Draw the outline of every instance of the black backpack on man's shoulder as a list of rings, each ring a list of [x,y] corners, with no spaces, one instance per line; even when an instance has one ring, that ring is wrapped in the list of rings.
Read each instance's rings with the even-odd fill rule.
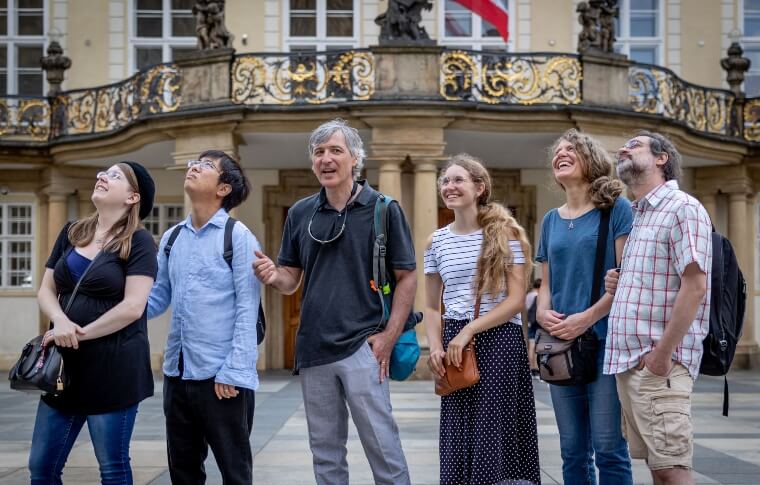
[[[225,224],[224,235],[224,248],[223,257],[232,271],[233,250],[232,233],[237,220],[229,216]],[[261,298],[259,301],[259,308],[256,328],[257,332],[257,344],[261,344],[265,338],[266,322]],[[173,230],[164,248],[164,252],[168,261],[172,247],[181,231],[182,226],[178,225]]]
[[[712,235],[713,251],[709,324],[708,334],[703,341],[703,353],[700,369],[701,374],[713,376],[725,376],[729,370],[735,354],[737,344],[741,336],[744,321],[746,305],[746,283],[738,263],[733,247],[727,238],[713,230]],[[728,416],[728,390],[727,381],[724,377],[724,394],[723,415]]]

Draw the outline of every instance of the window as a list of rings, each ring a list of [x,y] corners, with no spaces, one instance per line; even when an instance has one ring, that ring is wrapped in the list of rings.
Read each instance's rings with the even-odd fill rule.
[[[283,2],[285,10],[285,37],[286,46],[289,51],[317,51],[352,48],[358,46],[358,22],[356,22],[357,0],[287,0]]]
[[[620,5],[620,13],[616,21],[616,40],[615,51],[625,54],[633,61],[652,64],[661,64],[662,34],[662,21],[661,0],[621,0]]]
[[[512,50],[512,38],[515,31],[513,18],[510,14],[508,29],[510,33],[510,42],[506,44],[497,29],[490,23],[460,4],[452,0],[445,0],[442,4],[444,9],[439,9],[439,20],[440,44],[456,48],[479,50],[508,51]],[[514,12],[513,0],[495,0],[500,2],[508,12]]]
[[[33,288],[32,256],[32,204],[0,204],[0,288]]]
[[[155,204],[150,215],[144,219],[143,223],[148,231],[153,235],[154,239],[158,242],[162,236],[167,230],[185,219],[184,206],[181,204]]]
[[[760,96],[760,0],[744,0],[742,12],[743,16],[743,37],[742,42],[744,50],[744,56],[750,59],[751,63],[749,71],[746,73],[744,87],[746,93],[748,97]]]
[[[130,32],[132,49],[130,60],[130,65],[133,72],[163,62],[171,62],[179,52],[195,50],[197,43],[195,29],[196,21],[192,11],[195,0],[132,0],[132,19]]]
[[[46,24],[45,17],[45,0],[0,0],[0,95],[13,94],[28,96],[40,96],[44,94],[44,83],[43,74],[40,64],[40,59],[44,54],[44,47],[46,42],[44,28]]]

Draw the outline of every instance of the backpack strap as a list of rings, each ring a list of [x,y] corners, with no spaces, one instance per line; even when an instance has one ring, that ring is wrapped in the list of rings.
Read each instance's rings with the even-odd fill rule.
[[[373,290],[377,292],[380,299],[382,311],[381,323],[385,323],[389,320],[390,314],[390,304],[389,300],[391,291],[387,273],[386,263],[387,241],[387,208],[394,199],[387,195],[381,193],[376,200],[374,211],[374,231],[375,237],[373,249],[373,279],[370,285]]]
[[[232,235],[235,223],[238,221],[232,217],[228,217],[225,225],[224,234],[224,250],[223,255],[224,259],[227,263],[232,271],[232,262],[234,253],[233,248]]]
[[[183,226],[179,225],[174,228],[164,248],[164,252],[168,260],[170,255],[172,247],[180,233]]]
[[[592,283],[590,303],[589,307],[593,306],[600,298],[601,285],[603,280],[604,272],[604,262],[606,250],[608,233],[609,233],[609,225],[611,209],[605,209],[601,211],[595,258],[594,271]]]

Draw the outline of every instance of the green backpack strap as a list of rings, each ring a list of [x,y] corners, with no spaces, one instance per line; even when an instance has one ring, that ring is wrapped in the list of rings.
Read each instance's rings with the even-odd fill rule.
[[[382,319],[382,323],[387,323],[390,316],[390,306],[391,290],[388,278],[386,264],[387,238],[387,213],[388,207],[394,199],[388,195],[380,193],[379,197],[376,199],[374,211],[374,232],[375,236],[373,250],[373,279],[371,282],[371,287],[379,296],[383,314]]]

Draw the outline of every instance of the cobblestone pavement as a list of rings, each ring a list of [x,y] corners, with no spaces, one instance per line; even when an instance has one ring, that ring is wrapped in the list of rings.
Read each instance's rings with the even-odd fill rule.
[[[760,484],[760,371],[735,371],[729,377],[731,396],[730,417],[721,416],[723,378],[702,377],[696,382],[692,410],[695,427],[695,476],[697,483]],[[267,372],[262,377],[262,385],[257,393],[254,430],[251,442],[255,454],[254,479],[256,484],[289,485],[313,484],[305,418],[298,380],[284,372]],[[414,485],[438,483],[437,429],[439,400],[433,393],[431,381],[392,382],[392,401]],[[0,484],[28,484],[26,467],[37,400],[37,396],[11,391],[5,385],[0,391]],[[161,402],[161,382],[156,383],[156,396],[141,404],[132,443],[131,457],[136,484],[166,485],[170,483],[166,465],[165,436]],[[534,381],[535,385],[542,478],[544,484],[562,483],[558,434],[546,383]],[[64,474],[66,484],[98,484],[97,464],[85,426],[70,456]],[[353,426],[349,434],[348,455],[352,484],[372,484],[372,476]],[[642,462],[634,462],[635,483],[650,483],[649,474]],[[221,479],[211,454],[207,466],[208,484],[221,484]]]

